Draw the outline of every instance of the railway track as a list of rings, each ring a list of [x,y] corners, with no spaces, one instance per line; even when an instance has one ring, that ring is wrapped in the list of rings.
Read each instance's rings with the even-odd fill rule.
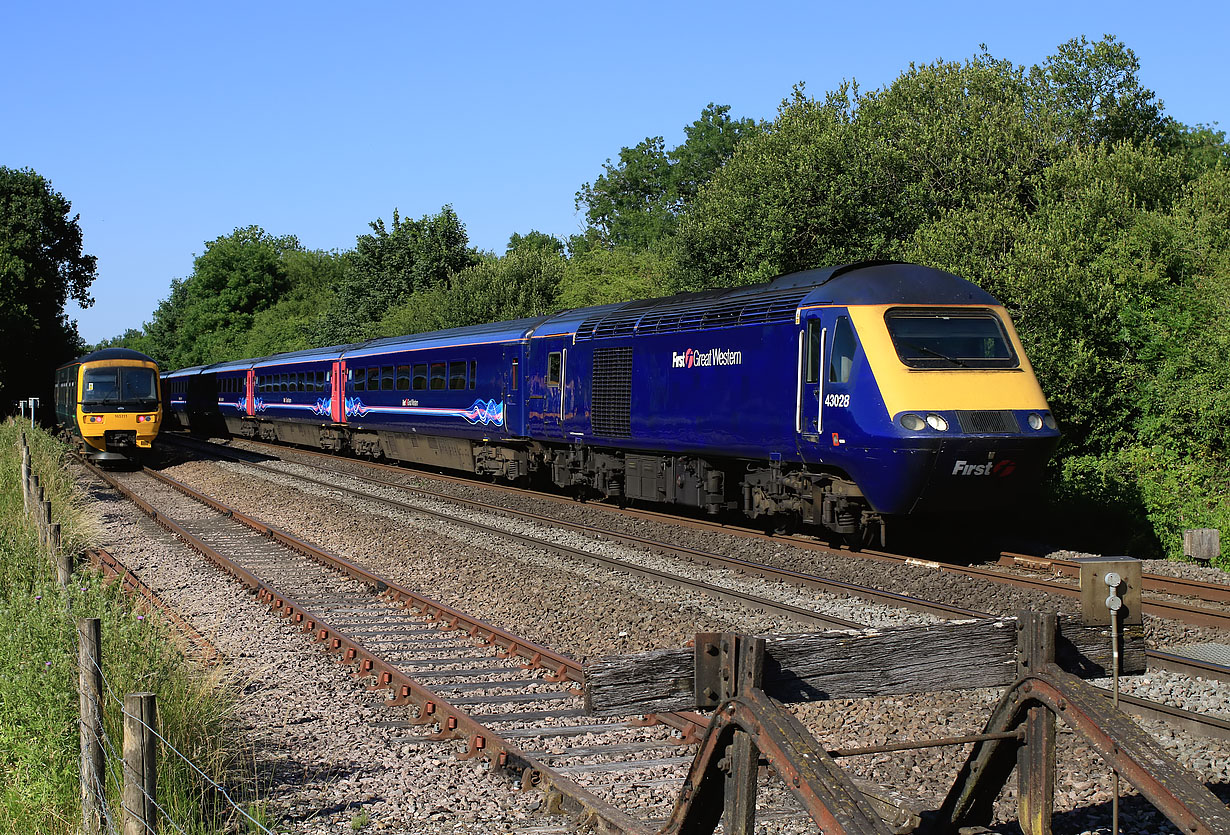
[[[609,801],[658,789],[667,797],[679,786],[691,759],[690,739],[706,720],[695,715],[665,715],[647,728],[635,718],[596,722],[584,714],[572,685],[581,680],[576,663],[414,594],[351,563],[319,553],[308,544],[196,494],[216,511],[217,517],[179,522],[151,507],[149,511],[207,555],[237,548],[241,557],[230,570],[279,613],[296,622],[344,662],[356,665],[355,677],[370,676],[394,694],[391,704],[413,701],[420,705],[420,716],[406,725],[438,723],[440,730],[432,738],[465,738],[463,757],[480,756],[519,775],[525,786],[540,785],[565,806],[632,831],[638,826],[656,828],[670,811],[661,804],[646,817],[634,818]],[[338,589],[335,581],[302,579],[310,555],[349,577],[354,588]],[[766,817],[787,820],[801,813],[783,793]],[[1203,717],[1168,711],[1170,720],[1201,726]],[[272,541],[298,557],[290,558],[267,551]],[[193,491],[162,476],[162,482],[190,495]],[[639,775],[621,783],[619,778],[633,770]],[[1230,724],[1223,723],[1220,732],[1230,737]]]
[[[391,724],[439,729],[423,736],[435,740],[464,739],[462,758],[483,757],[528,788],[542,788],[561,808],[628,832],[653,832],[668,818],[675,789],[682,784],[693,757],[695,740],[708,721],[698,714],[678,713],[600,720],[586,714],[578,684],[583,680],[579,663],[414,592],[219,503],[153,471],[117,477],[85,465],[137,504],[143,511],[256,594],[273,611],[295,623],[341,663],[353,666],[355,679],[373,678],[371,689],[389,690],[387,705],[417,704],[418,716]],[[211,508],[211,515],[176,513],[149,486],[170,487]],[[779,792],[765,812],[767,819],[807,818],[786,792]],[[653,788],[664,802],[647,805],[628,804],[635,816],[613,802],[642,796]]]
[[[879,605],[904,609],[943,619],[981,618],[994,614],[865,585],[837,580],[805,572],[781,568],[694,548],[684,547],[602,527],[568,521],[346,471],[324,463],[333,456],[322,456],[322,462],[311,466],[330,475],[356,480],[379,490],[413,495],[486,513],[492,513],[554,528],[566,529],[597,540],[612,541],[747,576],[831,594],[852,596]],[[388,498],[367,489],[359,489],[297,473],[292,474],[226,447],[209,444],[210,452],[283,477],[290,477],[411,512],[423,513],[499,536],[515,536],[503,529]],[[1035,578],[1006,576],[1001,571],[921,561],[875,553],[858,557],[907,564],[1077,600],[1080,587]],[[1144,612],[1188,624],[1230,631],[1230,608],[1214,609],[1155,598],[1144,601]],[[1173,672],[1230,681],[1230,666],[1187,657],[1177,653],[1149,650],[1150,664]],[[575,549],[566,549],[570,556],[688,586],[729,601],[735,600],[772,610],[776,603],[739,596],[683,577],[671,577],[622,563],[618,564]],[[810,621],[843,628],[856,628],[863,625],[832,618]],[[808,614],[783,607],[777,611],[808,622]]]
[[[600,540],[611,540],[686,559],[695,563],[834,594],[846,594],[879,605],[899,607],[943,619],[984,618],[991,614],[864,586],[786,570],[721,555],[585,525],[579,525],[533,513],[488,504],[330,468],[322,468],[335,475],[352,478],[378,489],[410,493],[485,512],[495,512],[542,525],[566,528]],[[425,514],[452,524],[458,524],[493,536],[509,538],[608,568],[668,582],[688,590],[774,612],[804,622],[839,628],[863,628],[866,624],[826,616],[771,600],[725,589],[685,576],[656,571],[515,532],[372,493],[272,467],[224,447],[210,450],[280,477],[290,477],[402,511]],[[1129,710],[1140,716],[1170,722],[1196,733],[1219,738],[1230,738],[1230,723],[1151,700],[1122,697]],[[1230,680],[1230,666],[1164,651],[1147,650],[1151,666],[1190,676]]]
[[[1079,588],[1044,578],[1017,576],[989,568],[936,561],[869,549],[853,552],[822,543],[806,535],[769,535],[750,528],[637,508],[623,508],[603,503],[586,505],[610,514],[665,523],[759,541],[784,542],[801,549],[897,565],[922,567],[955,575],[1078,599]],[[1205,582],[1147,573],[1143,575],[1144,613],[1193,625],[1230,631],[1230,583]],[[655,548],[687,557],[688,550],[594,526],[579,525],[490,503],[473,501],[441,492],[362,475],[335,467],[338,456],[296,447],[289,451],[318,461],[313,466],[322,471],[449,502],[551,523],[595,537]],[[1033,572],[1043,571],[1061,578],[1076,578],[1080,571],[1075,561],[1004,553],[998,565]],[[376,471],[385,471],[474,487],[475,479],[378,462],[343,459]],[[555,494],[498,484],[482,483],[483,490],[522,495],[565,505],[576,505],[575,500]],[[202,445],[214,452],[245,461],[241,453],[229,447],[178,434],[173,439]],[[960,607],[946,607],[920,601],[916,610],[939,616],[961,616]],[[761,571],[763,576],[773,576],[771,567],[737,561],[728,565],[738,571]],[[245,438],[242,442],[269,449],[278,457],[289,450],[284,446]],[[792,580],[819,588],[824,579],[795,572]],[[722,558],[697,551],[692,555],[707,564],[719,564]],[[1183,596],[1212,606],[1197,605],[1161,598],[1155,595]],[[837,592],[850,591],[835,584],[827,588]],[[911,608],[916,604],[899,600],[896,604]],[[964,610],[964,616],[981,616],[976,611]],[[864,587],[859,596],[879,591]],[[892,600],[891,592],[883,592],[886,604]],[[792,572],[782,572],[783,580]]]

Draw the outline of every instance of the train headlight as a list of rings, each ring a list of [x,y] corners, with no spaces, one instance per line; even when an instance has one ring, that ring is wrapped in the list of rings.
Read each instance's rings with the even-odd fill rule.
[[[908,431],[920,431],[927,425],[922,418],[914,414],[908,413],[901,416],[899,420],[902,427]]]
[[[1027,418],[1027,421],[1031,429],[1036,431],[1041,430],[1044,424],[1042,416],[1036,413],[1030,413]]]
[[[1057,423],[1052,414],[1048,412],[1043,415],[1043,422],[1046,427],[1052,430],[1057,430]]]
[[[101,415],[90,415],[87,419],[89,423],[103,423],[105,418]]]
[[[153,422],[155,419],[155,415],[137,415],[137,423]]]
[[[938,431],[947,431],[949,427],[947,420],[940,415],[932,413],[927,415],[926,423],[934,429]]]

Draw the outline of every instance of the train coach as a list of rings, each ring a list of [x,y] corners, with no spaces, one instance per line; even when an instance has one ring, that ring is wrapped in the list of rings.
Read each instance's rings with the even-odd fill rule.
[[[183,424],[223,425],[232,434],[461,470],[502,479],[538,479],[588,495],[688,506],[714,513],[736,511],[771,525],[797,522],[818,525],[862,544],[883,538],[886,520],[934,512],[960,516],[1011,504],[1038,481],[1060,435],[1006,310],[984,290],[952,274],[912,264],[865,262],[786,275],[766,284],[566,311],[555,315],[292,353],[180,371],[167,376],[177,386],[206,395],[171,403]]]
[[[155,361],[143,353],[124,348],[107,348],[85,355],[56,369],[54,386],[57,423],[75,438],[81,451],[91,460],[111,463],[134,462],[152,447],[162,422],[159,371]]]

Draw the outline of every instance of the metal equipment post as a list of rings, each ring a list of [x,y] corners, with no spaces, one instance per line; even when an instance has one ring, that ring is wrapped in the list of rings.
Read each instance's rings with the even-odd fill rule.
[[[1110,636],[1112,647],[1112,704],[1117,711],[1119,705],[1120,638],[1118,624],[1118,615],[1123,603],[1117,592],[1122,580],[1117,572],[1107,572],[1104,579],[1108,590],[1108,595],[1105,601],[1106,606],[1110,613]],[[1111,835],[1119,835],[1119,803],[1120,795],[1118,770],[1112,767],[1112,822]]]

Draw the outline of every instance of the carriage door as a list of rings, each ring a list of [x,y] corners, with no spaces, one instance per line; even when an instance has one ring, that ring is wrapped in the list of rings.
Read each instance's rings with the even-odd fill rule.
[[[340,423],[344,421],[345,415],[344,405],[346,374],[346,364],[344,360],[334,361],[332,367],[330,385],[331,398],[330,405],[330,418],[335,423]]]
[[[246,394],[245,403],[245,412],[247,416],[252,416],[256,413],[254,411],[255,401],[255,378],[256,374],[254,368],[249,368],[246,374],[245,385]]]
[[[550,337],[531,340],[530,359],[531,370],[522,375],[528,389],[526,403],[529,434],[545,438],[563,438],[563,414],[567,377],[567,339]]]
[[[795,429],[801,439],[813,443],[818,442],[823,423],[823,410],[824,382],[821,370],[824,366],[828,330],[819,311],[814,311],[814,315],[803,319],[798,335],[797,358],[798,380],[797,387]]]

